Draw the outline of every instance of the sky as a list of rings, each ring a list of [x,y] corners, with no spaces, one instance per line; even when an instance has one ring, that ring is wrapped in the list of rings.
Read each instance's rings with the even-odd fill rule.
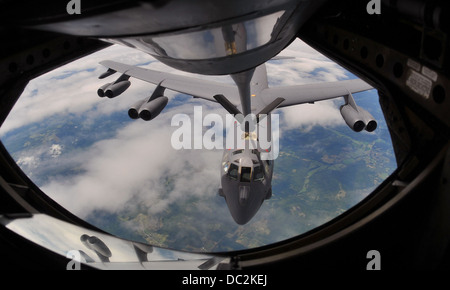
[[[166,94],[169,98],[169,105],[158,117],[149,122],[138,120],[130,122],[110,133],[110,137],[98,141],[84,151],[65,152],[65,148],[56,142],[49,148],[35,148],[24,153],[18,163],[36,169],[42,166],[54,166],[55,162],[61,162],[81,168],[80,173],[69,178],[55,176],[40,188],[67,209],[84,218],[95,210],[114,212],[140,204],[146,205],[150,214],[156,214],[165,210],[169,204],[192,197],[215,194],[220,185],[220,163],[222,156],[222,150],[174,150],[171,145],[171,136],[176,128],[170,125],[173,115],[182,113],[193,115],[193,105],[203,105],[203,115],[210,113],[224,114],[224,110],[218,104],[188,97],[175,98],[176,93],[166,90]],[[26,125],[41,122],[50,117],[60,116],[62,120],[68,115],[83,117],[84,124],[94,124],[114,113],[127,111],[130,105],[150,95],[156,86],[131,78],[132,85],[125,93],[115,99],[99,98],[96,92],[103,84],[114,80],[116,76],[101,80],[97,77],[106,70],[98,62],[108,59],[133,65],[144,64],[146,68],[185,75],[192,75],[169,67],[157,61],[147,54],[125,47],[114,45],[80,60],[66,65],[48,73],[30,82],[23,94],[0,129],[0,137]],[[294,56],[295,59],[272,61],[267,63],[269,86],[294,85],[318,82],[342,80],[355,77],[299,40],[297,40],[279,54],[285,56]],[[315,126],[335,127],[345,125],[338,108],[344,102],[331,100],[316,103],[283,108],[280,120],[280,134],[294,128],[309,130]],[[176,176],[172,190],[165,196],[161,197],[165,184],[162,180],[167,176]],[[196,75],[196,77],[231,83],[231,78],[227,76],[206,76]],[[217,213],[231,221],[225,201]],[[47,152],[52,157],[45,160],[41,159],[42,152]],[[188,102],[180,106],[171,106],[181,102]],[[373,90],[366,93],[377,97]]]

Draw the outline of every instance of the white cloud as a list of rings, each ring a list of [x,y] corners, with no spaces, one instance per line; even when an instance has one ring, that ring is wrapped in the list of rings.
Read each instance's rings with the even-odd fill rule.
[[[211,151],[199,153],[194,150],[176,150],[171,147],[170,140],[172,130],[170,126],[170,117],[178,111],[173,109],[173,113],[166,114],[150,122],[137,121],[119,130],[114,138],[100,141],[95,144],[87,151],[79,154],[78,158],[85,161],[82,165],[83,173],[71,179],[57,179],[44,186],[43,190],[60,203],[81,216],[85,216],[95,209],[102,209],[110,211],[117,211],[124,207],[128,200],[134,199],[136,203],[146,204],[152,214],[160,212],[165,209],[167,205],[177,200],[197,195],[214,194],[218,186],[221,151]],[[174,177],[172,190],[165,188],[164,177]],[[163,193],[167,194],[161,199]]]
[[[296,59],[290,59],[267,62],[267,68],[269,76],[269,83],[271,80],[278,85],[295,85],[309,83],[329,81],[335,81],[348,78],[346,70],[324,56],[318,53],[309,46],[300,40],[296,40],[279,54],[285,56],[292,56]]]
[[[283,113],[283,119],[281,123],[282,129],[291,130],[289,129],[299,128],[306,132],[311,130],[314,126],[331,127],[346,125],[340,113],[339,108],[337,108],[334,101],[330,100],[329,101],[325,101],[314,104],[306,104],[288,107],[282,109]]]
[[[280,86],[297,85],[320,82],[331,82],[350,78],[345,70],[304,43],[300,41],[295,41],[280,54],[284,56],[295,56],[295,59],[282,60],[274,62],[268,62],[267,67],[269,82],[269,86]],[[317,102],[314,104],[306,104],[282,108],[275,112],[282,112],[283,117],[280,125],[283,130],[288,130],[296,128],[300,128],[305,131],[309,131],[315,126],[331,127],[345,125],[339,110],[339,106],[344,103],[343,99]]]
[[[61,155],[63,147],[59,144],[52,144],[50,148],[50,154],[52,158],[55,158],[59,156],[60,155]]]
[[[38,159],[34,156],[22,156],[24,157],[20,157],[17,161],[17,164],[22,167],[27,167],[34,168],[36,167],[38,163]]]

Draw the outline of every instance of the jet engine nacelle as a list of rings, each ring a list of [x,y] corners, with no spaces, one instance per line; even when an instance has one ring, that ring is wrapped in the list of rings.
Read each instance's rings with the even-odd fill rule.
[[[104,91],[104,95],[109,98],[113,98],[118,96],[123,93],[126,89],[128,89],[131,84],[131,82],[127,80],[123,81],[121,81],[113,84],[107,87],[108,88]]]
[[[365,127],[362,117],[351,105],[348,104],[346,105],[341,106],[340,111],[342,116],[346,123],[350,128],[356,132],[358,132],[362,131]]]
[[[105,90],[112,84],[110,83],[106,83],[106,84],[102,86],[98,89],[97,93],[99,97],[105,97]]]
[[[126,89],[128,89],[131,84],[129,80],[130,76],[126,75],[127,74],[122,74],[115,82],[106,84],[104,85],[98,89],[97,93],[100,97],[104,97],[105,96],[109,98],[113,98],[118,96],[123,93]],[[107,72],[101,75],[101,79],[104,75],[110,75],[114,73],[116,71],[110,70],[112,71],[108,70]]]
[[[373,132],[377,127],[377,123],[373,116],[367,111],[365,109],[359,108],[360,109],[362,114],[363,114],[363,117],[365,125],[365,130],[369,132]]]
[[[148,102],[149,98],[145,98],[147,99],[140,100],[138,101],[129,108],[128,113],[129,117],[132,119],[139,119],[139,111],[142,105],[143,105]]]
[[[147,102],[147,99],[140,101],[136,103],[129,109],[128,114],[130,118],[135,119],[140,118],[146,121],[150,121],[160,114],[163,109],[164,109],[168,102],[168,98],[165,96],[160,96]]]
[[[356,105],[357,110],[349,104],[341,106],[340,111],[342,116],[346,123],[350,128],[356,132],[360,132],[364,129],[369,132],[374,131],[377,127],[377,123],[373,117],[369,112],[362,108]]]
[[[109,258],[113,255],[112,254],[110,250],[103,241],[98,238],[95,236],[90,236],[86,234],[83,234],[80,238],[80,240],[87,248],[92,250],[96,252],[99,257],[102,261],[103,262],[109,262]]]
[[[161,96],[157,98],[146,103],[142,105],[139,111],[139,117],[144,120],[147,121],[151,120],[158,116],[168,103],[168,98],[165,96]]]

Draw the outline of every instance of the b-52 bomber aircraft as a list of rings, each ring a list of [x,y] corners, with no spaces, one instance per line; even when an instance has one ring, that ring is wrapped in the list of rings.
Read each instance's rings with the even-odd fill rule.
[[[130,85],[129,77],[132,77],[158,85],[152,95],[131,106],[128,113],[131,118],[149,121],[157,117],[168,103],[168,98],[163,94],[166,88],[174,91],[221,104],[232,116],[255,116],[257,122],[263,118],[267,118],[267,135],[271,137],[271,112],[278,108],[342,97],[345,101],[340,110],[342,116],[349,127],[358,133],[364,129],[370,132],[376,129],[377,124],[371,114],[356,104],[352,94],[371,89],[371,86],[359,79],[279,87],[269,87],[265,63],[251,70],[230,74],[236,85],[222,83],[152,70],[106,60],[99,63],[109,69],[98,78],[102,79],[118,72],[123,74],[115,81],[104,85],[98,89],[98,96],[103,97],[113,98],[124,92]],[[261,151],[252,146],[247,144],[244,148],[237,147],[230,150],[224,149],[221,170],[221,188],[218,193],[225,199],[231,214],[236,223],[242,225],[250,221],[257,212],[265,199],[269,199],[272,195],[271,184],[274,162],[271,158],[261,158]],[[251,130],[251,120],[240,124],[245,133],[242,138],[253,141],[259,137],[248,138]]]

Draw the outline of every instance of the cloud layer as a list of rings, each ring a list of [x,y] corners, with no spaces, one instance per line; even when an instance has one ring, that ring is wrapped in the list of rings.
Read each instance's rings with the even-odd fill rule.
[[[174,150],[170,144],[171,130],[167,126],[167,120],[161,118],[150,125],[146,123],[131,124],[119,130],[114,138],[100,141],[87,151],[78,155],[79,159],[88,161],[82,165],[85,171],[83,174],[67,180],[63,178],[55,180],[44,186],[43,190],[62,203],[71,207],[80,215],[85,216],[95,209],[102,209],[110,211],[118,211],[132,198],[138,203],[148,206],[150,214],[160,213],[171,202],[190,196],[200,194],[211,194],[218,185],[218,166],[220,162],[220,156],[218,152],[210,151],[199,154],[190,150]],[[170,191],[165,187],[166,183],[164,179],[167,176],[175,176],[173,187]],[[192,176],[193,172],[203,178],[196,178]],[[162,198],[162,193],[168,193]]]

